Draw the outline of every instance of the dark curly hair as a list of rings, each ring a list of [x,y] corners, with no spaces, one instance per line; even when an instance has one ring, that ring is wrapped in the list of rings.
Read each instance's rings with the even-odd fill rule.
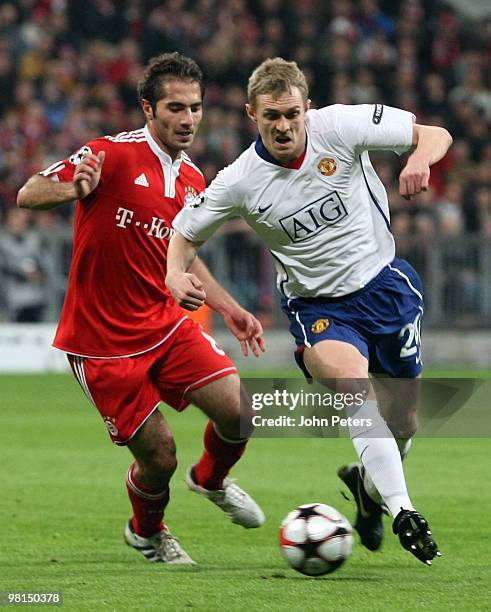
[[[199,83],[202,97],[204,97],[204,86],[202,70],[194,60],[177,52],[165,53],[150,59],[143,74],[143,78],[139,81],[137,90],[139,100],[144,99],[148,101],[155,113],[157,102],[161,99],[165,98],[166,93],[164,87],[166,80],[177,79],[185,80]]]

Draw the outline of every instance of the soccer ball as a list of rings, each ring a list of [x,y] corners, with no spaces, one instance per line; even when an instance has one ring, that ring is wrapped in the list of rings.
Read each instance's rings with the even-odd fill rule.
[[[332,572],[341,566],[351,553],[353,542],[352,528],[348,520],[334,508],[322,503],[313,503],[300,506],[288,514],[281,524],[279,533],[281,552],[292,568],[308,576],[321,576]]]

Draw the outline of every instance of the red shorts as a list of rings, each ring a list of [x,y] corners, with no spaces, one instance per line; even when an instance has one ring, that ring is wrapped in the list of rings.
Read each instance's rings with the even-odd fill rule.
[[[184,410],[190,402],[185,399],[186,393],[237,371],[233,363],[212,337],[207,334],[193,320],[185,319],[163,343],[150,351],[134,356],[118,358],[90,358],[68,354],[68,359],[74,374],[83,390],[102,416],[113,442],[122,445],[127,443],[162,401],[179,411]]]

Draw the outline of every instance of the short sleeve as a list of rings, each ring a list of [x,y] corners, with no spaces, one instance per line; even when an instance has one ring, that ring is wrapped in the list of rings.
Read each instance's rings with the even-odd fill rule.
[[[86,152],[96,154],[102,150],[106,150],[106,158],[103,165],[101,184],[104,180],[104,177],[108,175],[114,160],[114,147],[111,147],[111,142],[104,138],[98,138],[89,142],[83,146],[66,159],[56,162],[44,170],[39,172],[40,175],[50,178],[55,181],[62,182],[69,182],[73,180],[74,173],[77,166],[81,161]],[[111,155],[107,155],[108,149],[111,149]]]
[[[341,141],[345,146],[358,152],[374,150],[389,150],[401,154],[408,150],[412,146],[413,136],[413,125],[416,118],[412,113],[392,107],[380,104],[366,105],[334,105],[321,110],[320,114],[327,110],[330,115],[330,123]]]
[[[224,171],[221,171],[206,190],[181,210],[174,219],[173,227],[186,238],[193,242],[204,242],[228,219],[238,214],[236,205],[233,201],[225,180]]]

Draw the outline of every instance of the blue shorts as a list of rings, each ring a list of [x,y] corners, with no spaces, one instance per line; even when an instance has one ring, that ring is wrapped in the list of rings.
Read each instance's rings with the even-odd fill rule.
[[[416,271],[403,259],[395,259],[361,290],[338,298],[311,298],[283,299],[282,308],[290,320],[290,331],[294,337],[298,348],[295,354],[297,363],[307,377],[311,378],[303,362],[303,350],[323,340],[337,340],[346,342],[356,347],[368,360],[370,373],[384,373],[396,378],[413,378],[419,375],[422,369],[421,356],[421,321],[424,309],[421,281]]]

